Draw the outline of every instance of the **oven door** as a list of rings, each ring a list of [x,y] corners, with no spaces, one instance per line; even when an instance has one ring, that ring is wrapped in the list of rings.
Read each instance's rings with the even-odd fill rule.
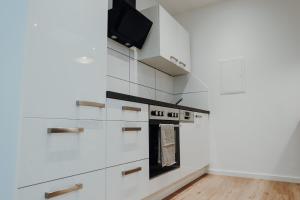
[[[159,120],[150,120],[149,123],[149,163],[150,175],[150,179],[158,176],[165,173],[179,168],[180,166],[180,144],[179,125],[179,121]],[[176,139],[175,140],[176,150],[175,157],[176,161],[175,165],[162,167],[161,163],[158,162],[159,146],[160,128],[160,124],[172,124],[176,127],[174,127],[175,131],[175,135]]]

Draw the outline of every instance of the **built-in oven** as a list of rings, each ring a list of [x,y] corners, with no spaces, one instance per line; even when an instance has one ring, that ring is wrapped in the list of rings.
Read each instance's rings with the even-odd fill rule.
[[[149,164],[150,178],[153,178],[165,173],[180,168],[180,148],[179,115],[179,110],[177,109],[163,107],[157,106],[150,106],[149,109],[149,147]],[[167,124],[174,128],[175,138],[175,163],[169,166],[162,166],[161,162],[159,162],[160,152],[160,136],[161,132],[160,130],[162,124]]]

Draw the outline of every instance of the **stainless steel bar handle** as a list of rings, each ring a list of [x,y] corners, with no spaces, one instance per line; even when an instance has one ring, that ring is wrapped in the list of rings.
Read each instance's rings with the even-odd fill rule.
[[[60,196],[66,194],[73,192],[78,191],[82,189],[83,189],[83,184],[76,184],[76,185],[70,188],[66,189],[53,192],[50,193],[46,192],[45,195],[45,199],[49,199]]]
[[[196,118],[202,118],[202,116],[200,115],[195,115]]]
[[[79,106],[96,107],[99,108],[105,108],[105,104],[95,102],[85,101],[78,101],[80,100],[76,101],[76,105]]]
[[[174,128],[179,128],[180,126],[181,125],[176,125],[170,124],[173,125]],[[159,124],[159,127],[161,127],[161,125],[166,125],[164,124]],[[168,123],[168,125],[169,125],[169,124]]]
[[[179,65],[184,65],[182,66],[186,67],[186,64],[181,61],[180,60]]]
[[[137,167],[137,168],[129,170],[124,171],[122,172],[122,176],[126,176],[131,174],[136,173],[140,171],[142,171],[142,167]]]
[[[176,61],[177,63],[178,61],[178,59],[176,57],[172,56],[170,56],[171,61],[172,59]]]
[[[82,133],[84,132],[84,128],[48,128],[48,134],[61,133]]]
[[[140,131],[143,129],[140,127],[123,127],[122,130],[122,132],[135,131]]]
[[[122,110],[125,111],[130,111],[141,112],[142,109],[137,107],[136,107],[122,106]]]

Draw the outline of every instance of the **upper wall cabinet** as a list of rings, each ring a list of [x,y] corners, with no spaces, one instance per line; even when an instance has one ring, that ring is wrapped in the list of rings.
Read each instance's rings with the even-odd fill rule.
[[[107,1],[91,0],[28,0],[28,13],[25,60],[25,64],[23,81],[24,105],[24,117],[60,118],[77,119],[103,119],[105,111],[103,108],[106,96],[106,81],[107,49],[107,9],[108,5]],[[79,104],[75,103],[79,100]]]
[[[138,59],[145,63],[154,67],[169,74],[174,75],[179,75],[189,73],[191,69],[190,46],[189,33],[167,12],[162,6],[158,5],[141,11],[144,15],[150,19],[154,23],[150,33],[142,50],[138,51]]]

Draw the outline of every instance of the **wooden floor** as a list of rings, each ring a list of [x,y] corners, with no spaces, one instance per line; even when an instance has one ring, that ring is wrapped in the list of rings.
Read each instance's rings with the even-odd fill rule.
[[[168,200],[300,200],[300,184],[285,183],[269,181],[250,179],[212,175],[208,175],[203,177],[198,181],[193,183],[165,199]]]

